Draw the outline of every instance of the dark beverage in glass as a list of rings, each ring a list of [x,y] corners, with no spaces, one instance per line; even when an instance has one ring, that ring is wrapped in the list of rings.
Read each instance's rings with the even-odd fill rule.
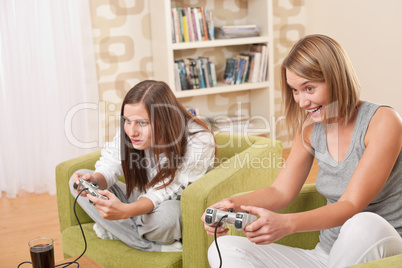
[[[32,240],[30,243],[29,241],[31,259],[33,267],[34,268],[54,268],[55,266],[54,253],[53,240],[49,238],[39,238]]]

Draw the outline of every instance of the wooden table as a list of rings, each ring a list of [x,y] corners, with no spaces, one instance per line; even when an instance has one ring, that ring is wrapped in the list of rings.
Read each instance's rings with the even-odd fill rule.
[[[102,266],[91,259],[88,256],[84,255],[76,262],[78,262],[80,266],[78,267],[83,268],[101,268],[104,266]],[[74,261],[78,256],[61,261],[57,262],[56,265],[58,265],[60,264]],[[71,266],[67,266],[70,267],[75,267],[78,265],[72,264]]]

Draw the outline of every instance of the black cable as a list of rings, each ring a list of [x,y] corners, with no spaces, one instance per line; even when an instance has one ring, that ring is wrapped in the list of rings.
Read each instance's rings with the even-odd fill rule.
[[[84,250],[81,255],[77,257],[74,261],[70,262],[62,263],[55,266],[56,267],[57,267],[62,266],[62,267],[60,268],[64,268],[69,266],[73,264],[77,264],[77,268],[79,268],[79,263],[76,261],[78,260],[84,255],[87,249],[87,243],[85,235],[83,229],[76,212],[76,205],[78,197],[80,196],[82,192],[88,189],[89,188],[86,188],[81,190],[75,199],[73,208],[75,217],[76,217],[78,223],[84,240],[85,246]],[[16,267],[19,268],[21,265],[26,264],[32,264],[32,262],[26,261],[21,263]]]
[[[22,265],[25,264],[32,264],[32,262],[28,261],[23,261],[25,262],[21,262],[17,267],[18,268]]]
[[[217,250],[220,261],[220,265],[219,268],[223,267],[222,266],[222,259],[218,244],[217,239],[217,230],[220,225],[220,224],[223,219],[228,217],[228,215],[225,215],[221,217],[218,222],[216,226],[215,227],[214,237],[215,239],[215,243]]]

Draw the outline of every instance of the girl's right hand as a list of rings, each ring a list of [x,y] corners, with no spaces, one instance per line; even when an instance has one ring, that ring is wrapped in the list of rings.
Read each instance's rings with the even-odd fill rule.
[[[93,182],[95,180],[93,176],[90,174],[74,173],[73,176],[73,182],[78,185],[77,189],[81,188],[79,186],[80,184],[79,177],[83,177],[81,178],[86,181]],[[81,191],[83,192],[79,195],[86,197],[87,196],[87,192],[86,191]],[[78,190],[74,189],[74,192],[78,194],[81,190]]]
[[[215,208],[223,210],[233,209],[237,206],[234,203],[229,200],[231,199],[226,198],[215,204],[209,207],[214,208]],[[209,225],[205,223],[205,213],[206,215],[205,211],[200,219],[204,222],[204,228],[206,231],[208,235],[214,236],[215,232],[216,224],[213,225]],[[229,230],[229,228],[222,227],[218,227],[216,231],[217,237],[221,236],[226,235]]]

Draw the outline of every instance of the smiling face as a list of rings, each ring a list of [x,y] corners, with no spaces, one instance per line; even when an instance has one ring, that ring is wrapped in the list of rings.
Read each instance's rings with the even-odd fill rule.
[[[325,107],[327,104],[327,87],[325,82],[321,82],[311,81],[304,78],[296,74],[288,69],[286,69],[286,80],[293,93],[293,98],[300,108],[307,110],[314,122],[323,122],[325,119]]]
[[[129,138],[134,148],[138,150],[144,150],[151,147],[152,141],[152,129],[150,120],[147,112],[143,103],[136,103],[134,104],[126,104],[124,107],[124,130],[126,134]]]

